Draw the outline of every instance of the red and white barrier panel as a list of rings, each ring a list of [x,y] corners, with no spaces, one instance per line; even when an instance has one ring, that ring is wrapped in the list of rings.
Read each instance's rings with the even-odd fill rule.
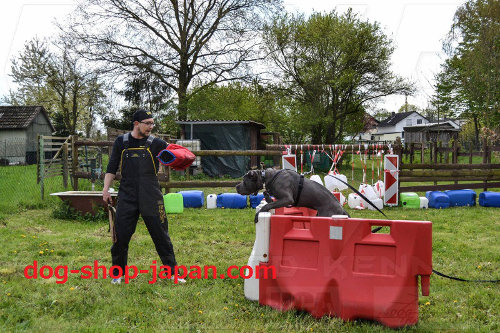
[[[397,206],[399,198],[398,188],[399,180],[399,155],[384,155],[384,181],[385,187],[384,204],[388,206]]]

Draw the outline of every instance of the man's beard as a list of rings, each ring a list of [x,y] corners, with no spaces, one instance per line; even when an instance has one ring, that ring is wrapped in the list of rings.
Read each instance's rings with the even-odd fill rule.
[[[148,134],[147,134],[139,129],[138,128],[139,134],[143,137],[147,137],[150,135]]]

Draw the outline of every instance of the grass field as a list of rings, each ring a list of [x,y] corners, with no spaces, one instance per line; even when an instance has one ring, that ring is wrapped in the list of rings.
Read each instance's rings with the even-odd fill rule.
[[[390,331],[378,323],[366,321],[344,322],[337,318],[325,317],[319,320],[306,313],[296,311],[280,312],[245,299],[243,291],[243,279],[190,280],[183,286],[164,281],[148,285],[149,276],[141,275],[129,284],[111,285],[109,279],[82,279],[77,275],[70,274],[66,284],[56,284],[57,279],[26,279],[23,274],[24,268],[37,260],[40,265],[67,265],[72,269],[93,264],[94,260],[108,267],[112,264],[109,251],[111,244],[106,219],[94,220],[79,218],[63,219],[54,217],[54,212],[60,212],[58,199],[42,201],[36,198],[39,192],[30,195],[27,183],[4,176],[0,185],[0,237],[2,244],[0,255],[0,331],[46,331],[53,328],[64,331],[153,331],[168,330],[189,331],[208,330],[263,331],[276,330],[301,331]],[[390,219],[428,220],[433,222],[433,268],[446,274],[471,279],[500,279],[500,209],[479,207],[464,207],[441,210],[412,210],[400,208],[388,208],[384,210]],[[183,214],[169,215],[169,229],[174,245],[178,263],[184,265],[213,265],[223,271],[232,265],[246,265],[254,240],[253,209],[233,210],[186,209]],[[431,275],[431,296],[419,298],[419,324],[403,330],[462,330],[490,332],[500,330],[500,284],[458,282]],[[144,224],[140,221],[129,250],[129,264],[146,269],[158,258]],[[352,217],[381,218],[378,212],[348,210]],[[16,185],[21,192],[19,196],[8,191],[7,183]],[[220,193],[223,189],[204,189],[205,193]],[[356,169],[356,179],[361,173]]]

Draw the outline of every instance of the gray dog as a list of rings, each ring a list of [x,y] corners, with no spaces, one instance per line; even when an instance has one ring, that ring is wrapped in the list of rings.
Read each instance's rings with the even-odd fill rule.
[[[268,204],[261,208],[260,212],[267,212],[272,209],[289,206],[301,206],[317,210],[317,216],[324,216],[329,217],[333,215],[349,215],[341,206],[333,194],[323,186],[306,178],[292,170],[281,170],[268,169],[264,170],[252,170],[245,174],[241,183],[236,186],[237,193],[244,195],[255,194],[261,189],[265,188],[269,195],[274,196],[277,201],[271,202],[269,196],[265,196]],[[258,214],[254,218],[257,223]]]

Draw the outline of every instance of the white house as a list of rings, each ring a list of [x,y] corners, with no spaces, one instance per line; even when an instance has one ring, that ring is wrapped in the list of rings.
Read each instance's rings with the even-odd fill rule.
[[[375,141],[395,141],[397,136],[401,137],[401,138],[404,143],[404,128],[417,125],[421,125],[429,123],[427,119],[415,111],[399,113],[392,113],[392,115],[378,124],[376,133],[373,134]]]

